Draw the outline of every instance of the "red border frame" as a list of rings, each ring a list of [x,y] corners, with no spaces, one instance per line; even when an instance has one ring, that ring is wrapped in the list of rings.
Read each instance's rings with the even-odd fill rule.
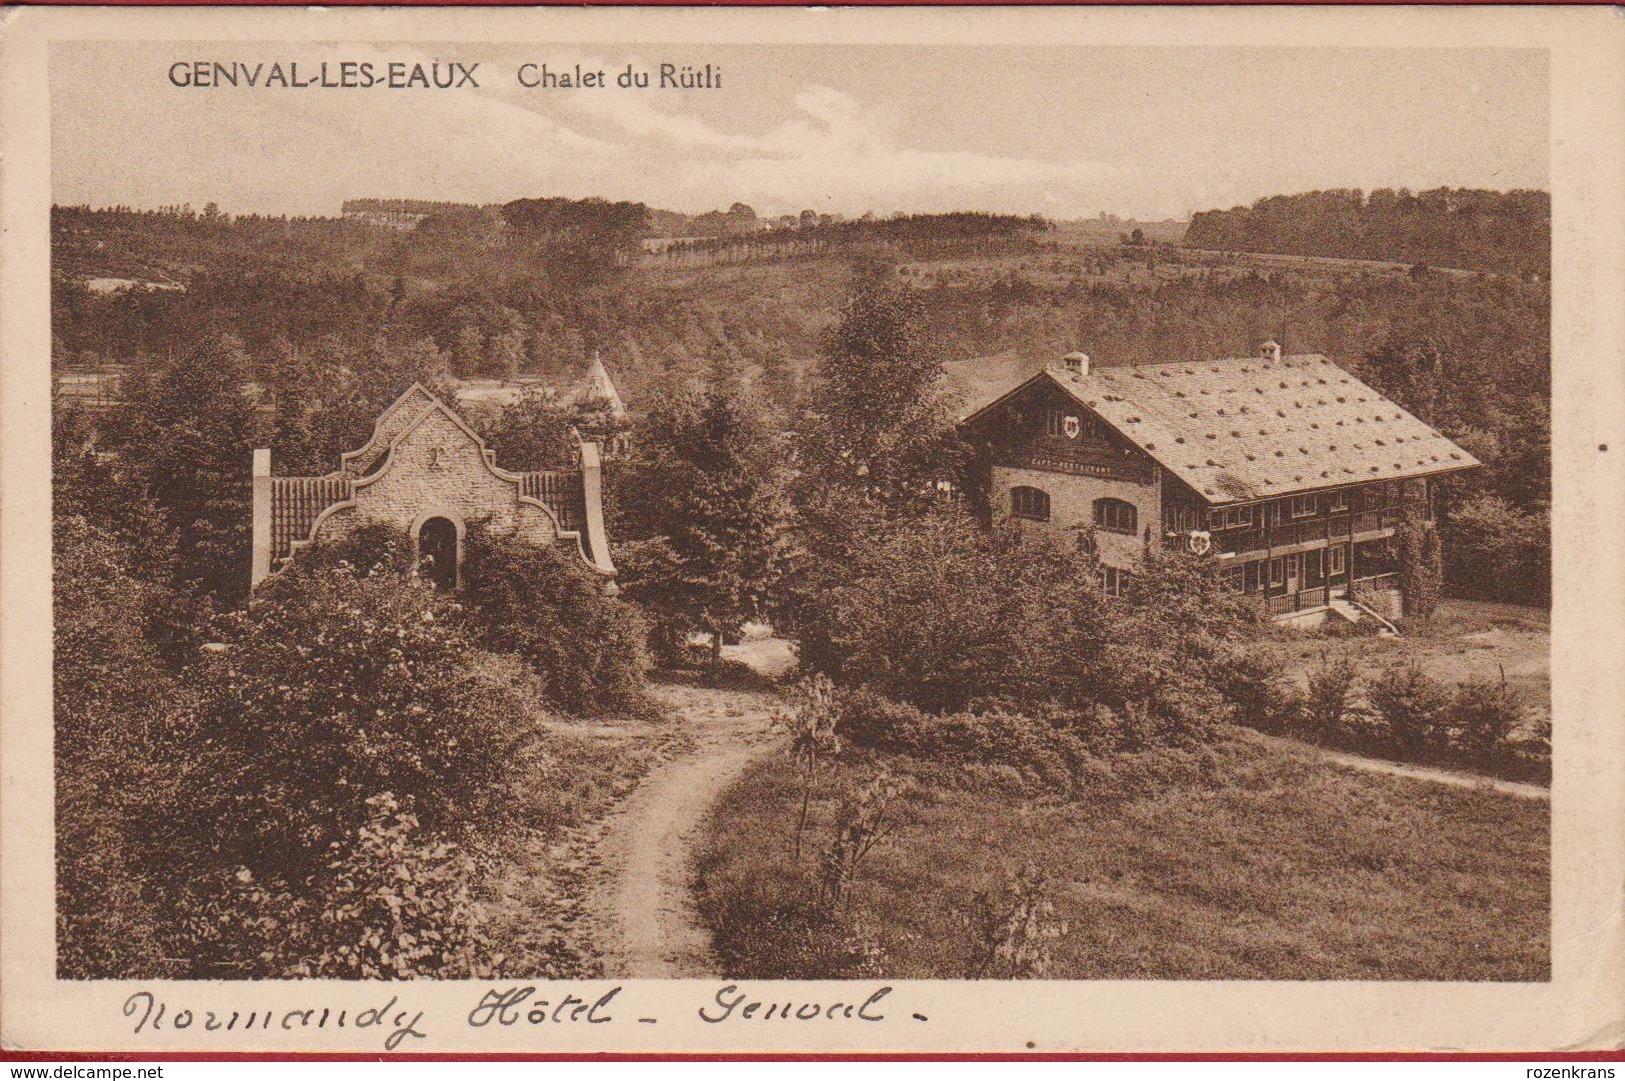
[[[1462,1052],[1191,1052],[1126,1052],[1104,1053],[1059,1052],[885,1053],[762,1052],[740,1053],[667,1052],[497,1053],[409,1053],[393,1054],[320,1052],[298,1053],[264,1052],[39,1052],[0,1050],[0,1061],[74,1062],[78,1061],[153,1062],[188,1061],[418,1061],[572,1062],[713,1061],[736,1062],[830,1061],[935,1062],[946,1061],[1009,1062],[1086,1061],[1113,1062],[1302,1062],[1374,1062],[1399,1061],[1480,1062],[1625,1062],[1625,1051],[1497,1052],[1474,1053]]]
[[[1055,7],[1124,6],[1134,7],[1301,6],[1308,4],[1332,6],[1441,6],[1464,5],[1512,7],[1615,6],[1618,0],[1427,0],[1423,3],[1405,4],[1389,0],[1134,0],[1125,4],[1124,0],[839,0],[839,7],[947,7],[1018,6]],[[366,0],[326,0],[325,7],[669,7],[817,7],[809,0],[388,0],[387,4]],[[0,0],[0,7],[155,6],[198,7],[309,7],[309,0]]]
[[[324,1052],[155,1052],[23,1051],[0,1048],[0,1062],[127,1062],[401,1061],[584,1062],[778,1062],[782,1061],[985,1062],[1601,1062],[1625,1061],[1625,1048],[1599,1051],[1519,1052],[1183,1052],[839,1053],[695,1052],[667,1053],[593,1052],[564,1053],[468,1052],[379,1054]],[[1038,6],[1047,7],[1112,6],[1296,6],[1308,2],[1340,6],[1410,6],[1387,0],[1137,0],[1131,5],[1115,0],[841,0],[841,7],[879,7]],[[730,7],[806,7],[808,0],[572,0],[395,0],[381,5],[372,0],[325,0],[328,7],[656,7],[679,6]],[[156,6],[175,7],[304,7],[309,0],[0,0],[0,7]],[[1617,0],[1428,0],[1429,5],[1528,6],[1615,6]]]

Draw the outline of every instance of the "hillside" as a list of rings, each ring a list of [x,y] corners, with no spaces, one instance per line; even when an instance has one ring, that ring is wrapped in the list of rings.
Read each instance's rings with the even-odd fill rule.
[[[1366,194],[1358,190],[1331,190],[1262,199],[1249,206],[1194,214],[1184,244],[1198,249],[1283,253],[1355,259],[1401,261],[1435,266],[1493,271],[1545,277],[1550,269],[1551,196],[1543,191],[1521,190],[1506,192],[1441,188],[1415,193],[1382,189]]]

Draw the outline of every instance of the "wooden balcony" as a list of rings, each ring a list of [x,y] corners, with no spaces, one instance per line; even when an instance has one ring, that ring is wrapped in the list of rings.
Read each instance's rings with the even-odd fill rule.
[[[1406,513],[1406,508],[1397,506],[1383,510],[1344,514],[1284,523],[1265,529],[1219,531],[1214,534],[1215,547],[1219,553],[1258,557],[1268,551],[1277,554],[1286,554],[1344,541],[1367,541],[1393,536]]]

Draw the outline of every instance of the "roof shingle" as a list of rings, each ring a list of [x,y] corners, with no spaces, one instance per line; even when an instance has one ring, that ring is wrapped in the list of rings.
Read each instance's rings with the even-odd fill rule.
[[[1360,480],[1401,479],[1471,467],[1480,463],[1454,443],[1321,355],[1307,354],[1272,360],[1259,357],[1133,367],[1096,367],[1079,381],[1064,371],[1045,371],[1045,375],[1208,501],[1215,503],[1244,502]],[[1355,441],[1337,429],[1359,428]]]

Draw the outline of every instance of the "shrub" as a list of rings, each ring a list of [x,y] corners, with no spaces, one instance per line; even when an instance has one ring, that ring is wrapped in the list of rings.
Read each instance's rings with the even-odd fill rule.
[[[405,532],[385,523],[369,522],[356,527],[336,537],[323,539],[300,550],[281,575],[302,577],[337,569],[344,570],[359,578],[392,574],[402,578],[412,571],[413,548],[410,536]]]
[[[483,940],[470,897],[470,883],[476,878],[473,860],[448,841],[420,837],[417,817],[386,791],[367,800],[373,813],[348,847],[335,843],[316,931],[321,941],[313,959],[300,965],[296,974],[332,978],[473,977],[484,973]]]
[[[1025,697],[1054,655],[1056,620],[1062,609],[1045,601],[1066,595],[1069,575],[1058,573],[1048,588],[1027,588],[1023,573],[1049,556],[1042,545],[1014,534],[992,536],[968,518],[944,514],[887,526],[871,548],[853,551],[850,565],[804,603],[801,660],[806,667],[930,710],[960,710],[978,695]]]
[[[941,762],[1012,768],[1023,777],[1062,792],[1070,790],[1091,754],[1079,728],[1068,728],[1008,711],[930,715],[910,705],[887,700],[869,691],[843,695],[839,728],[853,742],[872,749]]]
[[[332,843],[321,874],[295,886],[274,877],[259,877],[248,867],[216,872],[198,891],[199,905],[180,920],[185,942],[214,965],[238,976],[271,979],[310,977],[351,979],[459,978],[487,975],[494,964],[469,889],[477,874],[473,861],[450,842],[423,835],[416,817],[387,791],[368,799],[369,819],[354,835]]]
[[[1410,665],[1390,667],[1370,683],[1367,693],[1372,708],[1387,726],[1389,737],[1400,752],[1415,754],[1429,748],[1448,744],[1446,722],[1450,701],[1449,692],[1444,685],[1426,674],[1414,661]]]
[[[589,714],[636,708],[644,704],[643,681],[649,666],[644,622],[638,612],[627,603],[606,594],[606,581],[558,546],[534,547],[476,525],[468,532],[463,594],[481,642],[491,650],[518,654],[544,679],[549,700],[567,713]]]
[[[880,527],[877,543],[850,551],[847,562],[802,601],[802,665],[930,711],[953,713],[986,706],[1031,714],[1059,710],[1082,714],[1101,706],[1139,721],[1126,729],[1145,742],[1194,744],[1212,738],[1218,725],[1233,719],[1240,704],[1226,698],[1227,689],[1253,696],[1262,661],[1248,667],[1243,657],[1257,615],[1243,600],[1220,589],[1214,561],[1181,554],[1145,553],[1143,571],[1125,597],[1105,597],[1098,584],[1098,563],[1086,542],[1070,547],[1011,525],[989,532],[967,518],[946,512]]]
[[[1000,893],[978,892],[974,899],[970,920],[972,936],[977,943],[977,957],[966,978],[1016,979],[1021,978],[1041,978],[1048,973],[1050,964],[1050,944],[1067,934],[1069,923],[1056,917],[1053,902],[1048,898],[1049,878],[1028,864],[1011,878]]]
[[[500,803],[508,764],[517,747],[532,736],[524,724],[525,705],[513,688],[485,678],[480,654],[458,622],[450,601],[427,585],[382,574],[362,579],[332,570],[272,580],[248,610],[222,619],[217,628],[226,648],[196,666],[203,701],[197,732],[190,734],[192,794],[172,813],[177,847],[186,848],[193,839],[214,838],[214,852],[200,854],[217,866],[246,867],[261,878],[299,883],[321,871],[331,844],[357,834],[374,814],[368,800],[386,791],[411,807],[428,831],[455,837]]]
[[[1452,743],[1472,760],[1487,766],[1494,766],[1505,746],[1521,725],[1526,713],[1526,705],[1522,695],[1508,685],[1503,671],[1499,681],[1472,680],[1458,684],[1448,708],[1448,724]]]
[[[776,718],[776,723],[791,734],[789,752],[801,789],[800,806],[792,844],[793,857],[799,861],[813,793],[818,784],[822,767],[840,754],[842,742],[838,733],[839,709],[833,684],[825,675],[815,674],[798,682],[789,695],[790,708]]]
[[[1352,712],[1353,698],[1358,680],[1358,668],[1353,658],[1346,653],[1332,654],[1323,652],[1320,665],[1309,674],[1307,693],[1302,704],[1303,718],[1311,735],[1321,738],[1334,738]]]
[[[1221,686],[1222,695],[1234,707],[1234,721],[1268,733],[1281,734],[1290,730],[1296,722],[1302,703],[1277,663],[1256,654],[1238,651],[1221,669],[1224,681]]]

